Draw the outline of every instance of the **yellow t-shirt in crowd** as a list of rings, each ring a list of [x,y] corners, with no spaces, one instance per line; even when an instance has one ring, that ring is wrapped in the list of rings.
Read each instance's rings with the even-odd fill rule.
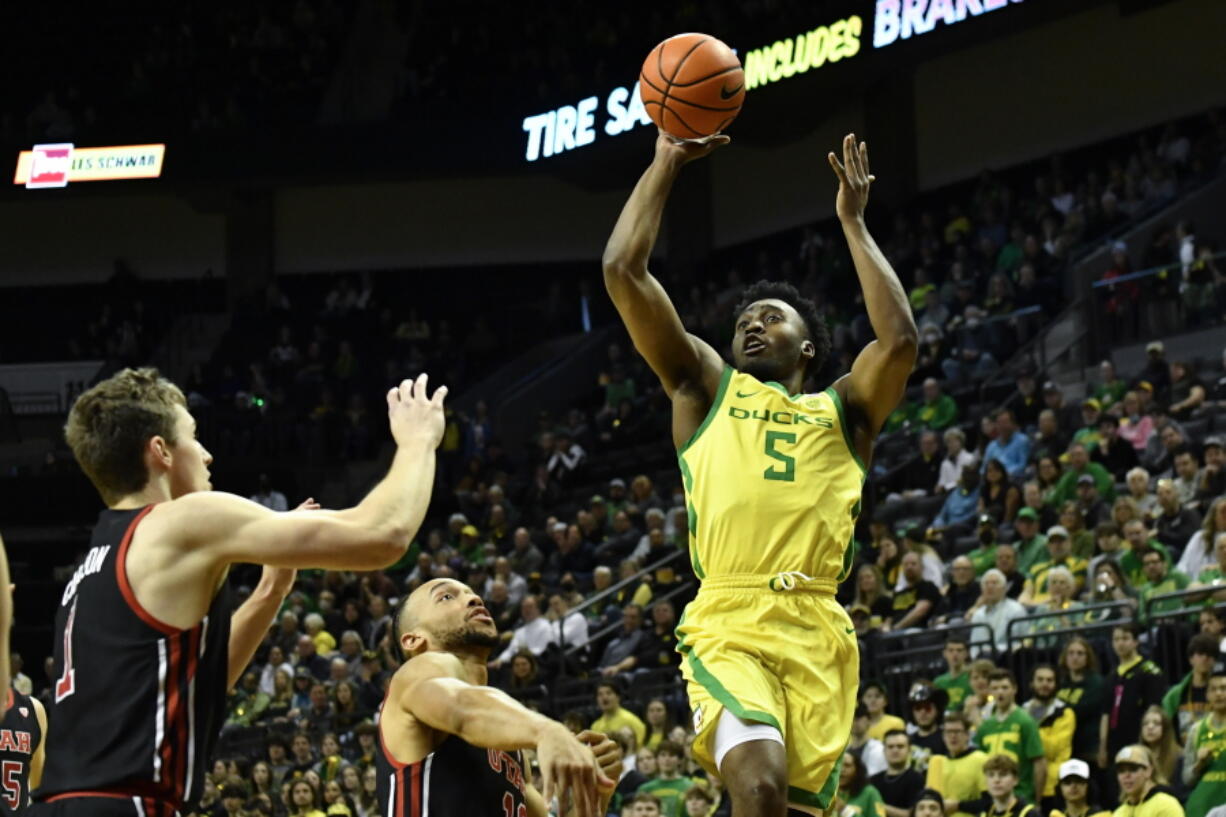
[[[642,746],[646,735],[646,726],[635,714],[620,707],[610,715],[603,715],[592,723],[590,728],[594,731],[609,734],[623,727],[629,727],[635,736],[638,745]]]

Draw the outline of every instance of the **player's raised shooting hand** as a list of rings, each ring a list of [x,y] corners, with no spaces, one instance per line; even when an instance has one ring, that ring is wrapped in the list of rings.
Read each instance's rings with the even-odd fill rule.
[[[563,809],[572,798],[574,817],[600,817],[600,787],[615,786],[615,782],[608,779],[599,769],[592,751],[561,725],[557,724],[544,733],[538,741],[536,748],[544,789],[542,793],[547,803],[556,796]]]
[[[389,391],[387,396],[389,419],[393,436],[398,445],[404,445],[416,441],[423,441],[433,450],[441,441],[445,425],[444,409],[443,405],[447,392],[447,386],[440,386],[431,398],[427,394],[428,376],[423,372],[414,381],[406,380]]]
[[[719,147],[727,144],[731,141],[729,136],[721,134],[714,135],[701,140],[679,140],[660,129],[655,146],[655,156],[657,161],[661,161],[676,169],[689,162],[706,156]]]
[[[857,144],[854,133],[846,135],[843,141],[843,159],[841,163],[833,151],[829,153],[827,158],[839,181],[839,187],[836,200],[836,212],[842,222],[862,220],[869,196],[870,185],[876,179],[869,171],[867,144],[863,142]]]

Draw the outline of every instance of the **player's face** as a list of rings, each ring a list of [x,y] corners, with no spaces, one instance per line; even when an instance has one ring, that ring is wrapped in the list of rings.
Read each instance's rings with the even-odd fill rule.
[[[492,648],[498,641],[497,629],[491,614],[483,605],[481,598],[466,585],[450,579],[433,580],[414,592],[420,595],[411,601],[415,606],[419,626],[412,632],[402,634],[402,644],[412,654],[412,646],[420,646],[414,639],[425,633],[433,644],[446,650],[474,647]]]
[[[211,490],[209,466],[213,460],[212,456],[196,438],[196,424],[190,413],[183,406],[175,405],[174,410],[176,415],[175,424],[176,442],[171,448],[173,456],[169,472],[171,495],[175,498],[194,492]]]
[[[789,377],[798,369],[802,369],[816,352],[816,347],[807,337],[807,331],[803,321],[792,306],[778,299],[767,299],[751,304],[737,319],[732,344],[733,358],[737,368],[763,381],[781,381]]]

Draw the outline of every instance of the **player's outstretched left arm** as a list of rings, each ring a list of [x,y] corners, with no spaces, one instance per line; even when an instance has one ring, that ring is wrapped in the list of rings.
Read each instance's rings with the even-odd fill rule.
[[[605,734],[585,729],[574,737],[591,748],[602,773],[613,783],[620,781],[622,770],[622,753],[620,747]],[[529,817],[550,817],[550,806],[532,784],[528,783],[525,790],[525,802],[528,807]],[[598,805],[598,814],[603,815],[609,811],[609,804],[616,789],[615,786],[598,787],[599,800]],[[577,803],[573,803],[570,810],[566,812],[566,817],[581,817]]]
[[[839,181],[836,208],[862,289],[869,318],[876,338],[864,348],[853,363],[850,374],[836,385],[850,412],[869,441],[876,435],[903,395],[907,380],[914,367],[918,344],[918,333],[906,294],[896,274],[868,231],[864,218],[871,182],[876,178],[870,173],[867,146],[862,142],[857,144],[854,134],[848,134],[843,140],[843,161],[839,161],[834,152],[828,153],[828,160]],[[872,442],[866,442],[864,454]]]
[[[252,659],[286,597],[292,589],[296,576],[296,569],[264,566],[259,582],[249,598],[234,611],[231,620],[231,631],[228,649],[227,689],[233,688]],[[321,506],[311,497],[293,510],[298,511],[319,510]]]

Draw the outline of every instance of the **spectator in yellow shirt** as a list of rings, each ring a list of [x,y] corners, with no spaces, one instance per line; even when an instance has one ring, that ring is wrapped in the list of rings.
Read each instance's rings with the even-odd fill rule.
[[[885,733],[896,730],[905,730],[906,724],[900,717],[886,713],[887,696],[884,687],[876,681],[870,681],[864,685],[861,694],[861,701],[869,715],[870,724],[867,734],[868,738],[884,741]]]
[[[643,745],[646,735],[646,727],[643,721],[633,713],[621,707],[620,691],[613,682],[603,681],[596,687],[596,702],[602,714],[590,726],[593,731],[609,734],[622,727],[628,727],[633,732],[637,744]]]

